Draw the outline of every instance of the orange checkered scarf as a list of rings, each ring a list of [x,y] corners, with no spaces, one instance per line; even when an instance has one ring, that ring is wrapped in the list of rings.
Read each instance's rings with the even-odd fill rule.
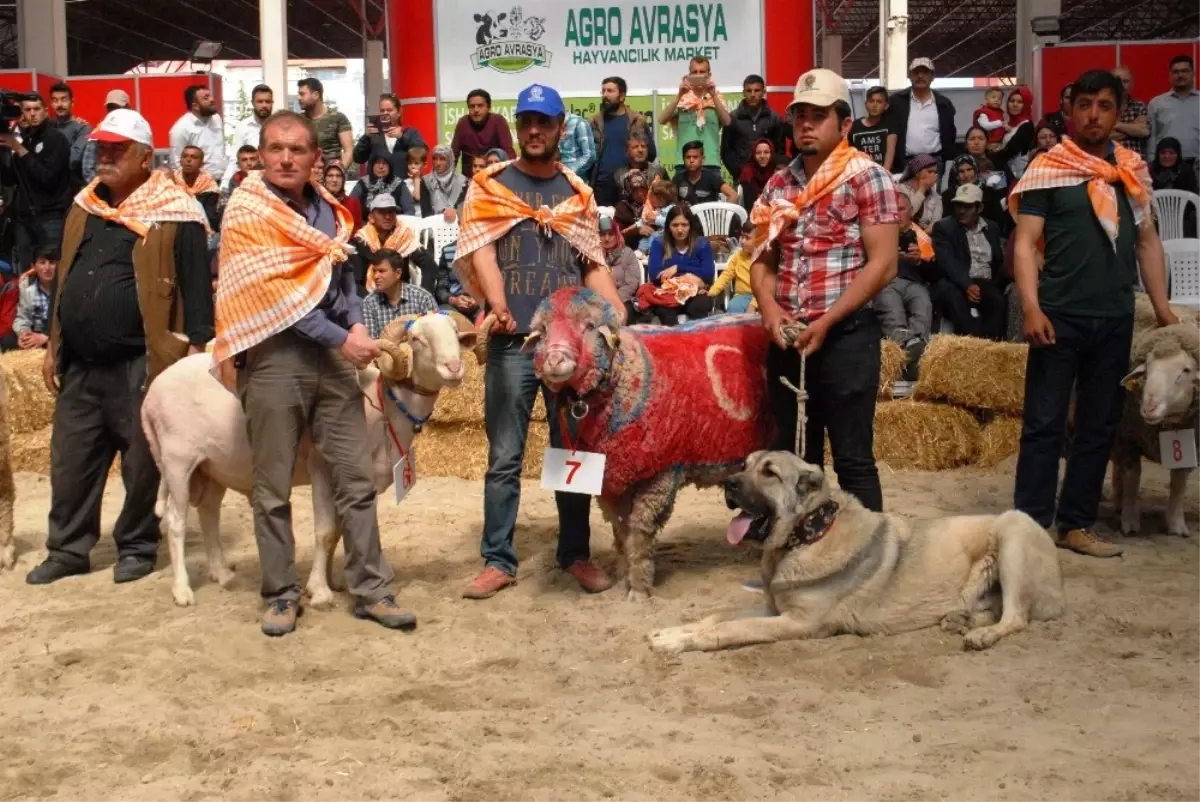
[[[475,282],[470,257],[474,252],[500,239],[522,220],[531,219],[544,229],[559,234],[578,250],[582,258],[599,267],[606,264],[598,230],[599,217],[592,189],[562,164],[556,165],[577,193],[551,210],[547,205],[535,210],[495,178],[498,173],[511,166],[502,162],[475,174],[470,183],[462,212],[455,264],[459,276],[470,291]]]
[[[240,184],[240,191],[231,195],[223,219],[216,307],[216,341],[213,353],[214,367],[295,324],[322,301],[331,280],[334,266],[346,260],[349,250],[346,244],[353,229],[353,217],[320,184],[312,184],[323,200],[334,208],[338,234],[332,239],[314,228],[267,187],[260,172],[252,172]]]
[[[208,172],[202,170],[198,175],[194,184],[189,186],[184,178],[181,170],[176,170],[173,175],[176,182],[190,195],[194,197],[207,192],[219,192],[220,188],[218,184]]]
[[[716,97],[721,96],[719,90],[714,89],[712,93],[706,93],[702,96],[697,94],[693,89],[688,91],[678,100],[677,109],[686,111],[697,112],[696,127],[701,130],[706,124],[705,116],[701,110],[711,108],[716,109]]]
[[[386,241],[381,244],[379,232],[370,221],[354,236],[365,244],[373,252],[377,252],[383,249],[389,249],[397,252],[404,257],[408,257],[420,247],[416,232],[402,220],[398,220],[395,228]],[[374,290],[374,272],[368,268],[366,273],[365,286],[368,291]]]
[[[760,195],[751,212],[751,219],[755,225],[755,232],[752,244],[752,259],[757,259],[763,251],[774,242],[783,231],[796,223],[804,210],[843,184],[871,167],[874,163],[871,158],[851,146],[847,140],[842,140],[811,177],[798,197],[794,201],[778,198],[767,204]]]
[[[1140,225],[1151,213],[1152,184],[1147,165],[1137,153],[1114,142],[1115,165],[1085,152],[1070,137],[1063,137],[1061,143],[1033,160],[1009,195],[1008,208],[1015,219],[1019,215],[1019,195],[1027,191],[1073,186],[1086,182],[1088,196],[1095,214],[1102,228],[1115,249],[1119,228],[1118,202],[1114,185],[1119,182],[1123,184],[1134,212],[1134,225]]]
[[[75,196],[74,202],[90,214],[118,223],[143,238],[156,223],[175,222],[179,223],[192,222],[200,223],[211,233],[206,216],[203,210],[192,197],[180,189],[170,174],[162,171],[153,171],[148,180],[114,209],[95,192],[100,180],[95,179]]]

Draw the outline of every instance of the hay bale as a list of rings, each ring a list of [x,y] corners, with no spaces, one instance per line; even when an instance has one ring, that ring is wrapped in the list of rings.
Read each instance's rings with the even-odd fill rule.
[[[482,422],[450,424],[431,422],[414,442],[418,476],[445,476],[477,481],[484,479],[487,467],[487,438]],[[548,425],[543,421],[535,421],[530,424],[521,476],[526,479],[540,479],[545,447],[549,444]]]
[[[877,397],[881,400],[888,400],[892,399],[895,382],[902,376],[907,365],[907,354],[901,346],[892,340],[884,338],[881,342],[881,364],[879,388]]]
[[[12,433],[31,433],[44,429],[53,421],[55,398],[46,390],[42,374],[42,368],[46,353],[45,349],[32,349],[24,351],[11,351],[0,355],[0,366],[7,389],[7,400]]]
[[[458,389],[444,390],[440,393],[432,418],[432,422],[451,425],[460,424],[482,424],[484,417],[484,381],[485,367],[478,364],[473,357],[466,357],[466,376]],[[546,411],[539,392],[532,414],[533,421],[546,422]]]
[[[50,446],[52,427],[48,426],[35,432],[13,433],[11,440],[11,452],[12,468],[14,472],[29,472],[49,475],[50,461]]]
[[[1028,345],[988,341],[983,339],[940,334],[929,341],[919,364],[919,378],[913,394],[915,400],[945,401],[957,406],[1020,415],[1023,411],[1025,377]]]
[[[888,463],[892,468],[908,468],[930,471],[944,470],[970,464],[980,449],[981,427],[975,417],[968,412],[949,405],[905,400],[882,402],[875,407],[874,453],[877,460]]]
[[[999,415],[982,425],[981,440],[976,465],[980,467],[990,467],[1019,452],[1023,421],[1021,417]]]

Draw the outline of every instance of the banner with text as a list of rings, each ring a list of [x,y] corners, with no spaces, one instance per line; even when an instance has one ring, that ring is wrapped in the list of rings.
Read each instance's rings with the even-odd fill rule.
[[[711,60],[714,79],[721,86],[739,86],[746,74],[762,73],[761,0],[703,0],[699,2],[651,3],[622,0],[601,5],[579,0],[526,0],[511,6],[495,0],[437,0],[437,52],[440,100],[463,98],[473,88],[482,88],[499,97],[513,96],[530,83],[544,83],[566,94],[597,93],[604,77],[615,75],[625,78],[631,92],[675,88],[687,71],[690,58],[703,55]]]

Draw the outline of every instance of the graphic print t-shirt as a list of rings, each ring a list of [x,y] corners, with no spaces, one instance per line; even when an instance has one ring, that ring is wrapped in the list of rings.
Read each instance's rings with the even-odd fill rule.
[[[886,152],[886,142],[889,131],[888,125],[882,118],[877,125],[868,128],[863,118],[854,120],[849,136],[850,144],[867,155],[878,164],[883,165]]]
[[[576,251],[566,239],[556,233],[547,238],[533,220],[522,220],[496,243],[498,264],[503,278],[507,304],[516,324],[518,334],[530,333],[532,318],[540,302],[561,287],[579,285],[582,274],[582,266]],[[511,165],[497,175],[497,180],[535,210],[544,205],[552,208],[573,196],[575,191],[561,172],[549,179],[534,178]]]

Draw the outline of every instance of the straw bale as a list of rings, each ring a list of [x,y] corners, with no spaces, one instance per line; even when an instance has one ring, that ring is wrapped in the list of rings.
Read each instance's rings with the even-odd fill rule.
[[[1013,416],[999,415],[982,425],[981,442],[976,465],[980,467],[990,467],[1019,452],[1021,435],[1023,424],[1022,418]]]
[[[888,463],[892,468],[907,468],[930,471],[944,470],[970,464],[980,449],[981,427],[976,418],[967,411],[944,404],[904,400],[881,402],[876,406],[874,440],[874,453],[877,460]]]
[[[907,354],[901,346],[892,340],[884,338],[881,342],[881,366],[878,396],[879,400],[888,400],[892,398],[895,383],[903,374],[907,364]]]
[[[454,477],[474,481],[483,480],[487,468],[487,438],[482,423],[464,423],[450,424],[431,422],[414,442],[418,475]],[[533,421],[530,425],[521,476],[526,479],[540,479],[544,451],[549,442],[548,425],[544,422]]]
[[[48,475],[50,462],[50,444],[52,427],[47,426],[42,429],[34,432],[13,433],[11,440],[11,451],[12,467],[14,472],[30,472]]]
[[[464,361],[466,365],[466,375],[460,387],[455,389],[446,389],[441,391],[431,420],[436,423],[451,425],[460,424],[482,424],[484,417],[484,391],[483,387],[485,367],[478,364],[474,358],[467,356]],[[533,408],[532,420],[546,422],[545,408],[540,392]]]
[[[1026,365],[1028,346],[1024,344],[996,342],[975,338],[950,335],[937,335],[929,341],[919,364],[919,378],[913,394],[914,400],[946,401],[956,406],[1021,415],[1023,408]]]
[[[9,351],[0,356],[0,366],[7,389],[7,401],[12,433],[31,433],[43,429],[53,421],[55,398],[46,390],[42,374],[42,368],[46,352],[43,348],[20,351]]]

